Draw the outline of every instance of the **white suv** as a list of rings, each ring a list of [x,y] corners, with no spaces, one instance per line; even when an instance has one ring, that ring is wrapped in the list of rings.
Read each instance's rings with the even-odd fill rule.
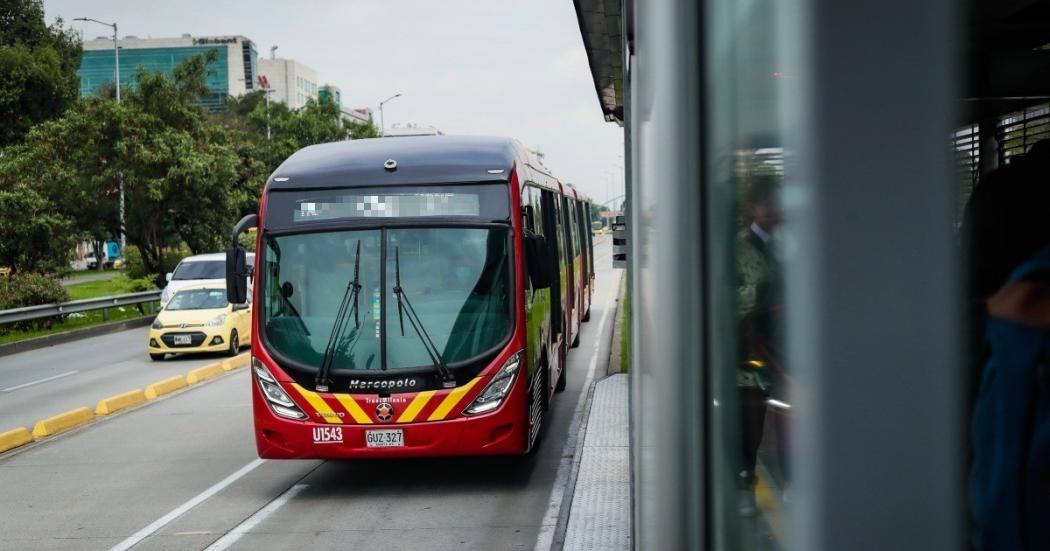
[[[213,253],[186,257],[178,264],[173,272],[166,275],[168,283],[161,294],[160,302],[163,307],[178,290],[191,285],[204,284],[217,284],[225,287],[225,273],[226,253]],[[254,266],[255,254],[250,252],[246,254],[249,267]],[[249,283],[249,301],[251,296],[251,283]]]

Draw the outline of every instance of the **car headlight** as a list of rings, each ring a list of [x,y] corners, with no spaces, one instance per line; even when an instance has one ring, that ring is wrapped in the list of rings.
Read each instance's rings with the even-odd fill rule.
[[[277,382],[261,361],[252,356],[252,365],[256,380],[271,409],[279,416],[291,419],[302,420],[307,417]]]
[[[151,327],[152,329],[159,330],[164,328],[164,326],[162,322],[157,318],[152,322]]]
[[[221,314],[213,318],[205,323],[205,326],[210,327],[217,327],[222,326],[226,319],[226,314]]]
[[[489,412],[497,408],[510,391],[522,360],[523,352],[519,351],[508,359],[503,366],[493,377],[485,389],[463,413],[467,414],[477,414]]]

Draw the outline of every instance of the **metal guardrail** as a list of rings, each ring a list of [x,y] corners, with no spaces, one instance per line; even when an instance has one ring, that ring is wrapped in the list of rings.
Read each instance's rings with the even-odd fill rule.
[[[106,310],[113,307],[150,303],[160,300],[161,290],[156,290],[104,297],[85,299],[61,303],[33,306],[0,311],[0,325],[51,317],[64,314],[98,310]]]

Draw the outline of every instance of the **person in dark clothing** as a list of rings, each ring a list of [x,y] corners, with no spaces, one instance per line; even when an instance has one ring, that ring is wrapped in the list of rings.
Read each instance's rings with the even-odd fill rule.
[[[742,512],[750,512],[751,491],[756,481],[757,453],[762,441],[769,396],[775,392],[782,356],[780,352],[782,305],[782,275],[773,237],[780,223],[780,211],[777,199],[778,184],[774,178],[760,178],[753,182],[748,193],[747,200],[751,224],[738,238],[736,251],[738,278],[737,299],[741,346],[741,366],[737,374],[737,383],[740,405],[742,457],[740,474],[741,485],[747,492],[741,506]],[[782,439],[784,431],[782,426],[777,426],[778,440]],[[782,466],[786,461],[785,453],[780,453]],[[784,442],[778,442],[778,449],[783,450]]]
[[[968,264],[969,354],[972,405],[970,495],[973,546],[977,549],[1046,549],[1050,536],[1043,521],[1050,510],[1050,405],[1050,383],[1045,368],[1050,357],[1049,306],[1050,238],[1050,139],[1035,143],[1028,152],[984,177],[968,201],[961,230]]]

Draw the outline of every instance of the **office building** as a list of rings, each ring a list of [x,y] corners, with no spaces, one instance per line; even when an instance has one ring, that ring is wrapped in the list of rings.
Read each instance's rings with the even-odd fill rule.
[[[140,68],[151,71],[158,71],[170,75],[176,66],[188,58],[213,50],[217,52],[217,58],[208,64],[207,86],[209,91],[201,102],[210,109],[221,109],[227,96],[238,96],[253,90],[258,72],[256,46],[250,39],[240,35],[199,37],[184,34],[178,38],[141,38],[134,36],[126,36],[118,41],[121,86],[126,87],[134,85],[136,73]],[[113,40],[109,37],[100,37],[82,42],[84,52],[79,71],[81,96],[88,96],[97,92],[99,88],[113,83],[115,61]]]
[[[306,105],[309,99],[318,100],[320,89],[319,81],[316,70],[293,59],[273,58],[273,59],[259,59],[259,74],[264,76],[269,85],[271,101],[284,102],[290,109],[298,109]]]

